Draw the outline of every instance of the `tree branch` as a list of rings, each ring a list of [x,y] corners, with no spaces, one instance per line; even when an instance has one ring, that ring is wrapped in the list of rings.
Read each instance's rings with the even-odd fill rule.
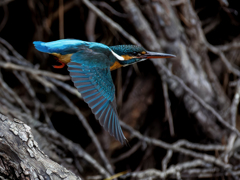
[[[22,122],[16,119],[11,119],[1,114],[0,115],[0,123],[1,121],[0,132],[0,175],[7,177],[10,175],[15,177],[10,177],[10,179],[56,179],[63,179],[80,180],[80,177],[78,177],[70,171],[51,160],[40,150],[37,143],[33,138],[32,132],[30,127]]]

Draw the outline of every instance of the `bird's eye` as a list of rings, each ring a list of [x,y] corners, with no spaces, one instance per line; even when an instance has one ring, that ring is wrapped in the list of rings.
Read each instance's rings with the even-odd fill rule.
[[[141,54],[142,53],[134,52],[131,54],[134,56],[140,56]]]

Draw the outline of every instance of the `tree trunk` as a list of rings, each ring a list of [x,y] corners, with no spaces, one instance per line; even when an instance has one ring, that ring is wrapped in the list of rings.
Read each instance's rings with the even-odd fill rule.
[[[80,179],[82,178],[78,177],[70,171],[53,161],[49,159],[39,147],[32,134],[30,127],[17,119],[12,119],[0,114],[0,120],[1,124],[0,129],[0,147],[1,151],[0,156],[0,173],[2,177],[13,179],[55,179],[53,180],[62,179],[67,179],[71,180]]]

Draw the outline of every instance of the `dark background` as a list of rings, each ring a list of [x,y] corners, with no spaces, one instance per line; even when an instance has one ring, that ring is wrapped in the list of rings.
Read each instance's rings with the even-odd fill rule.
[[[219,1],[215,0],[169,1],[140,0],[142,1],[132,1],[148,23],[161,47],[160,51],[177,55],[176,60],[169,60],[164,64],[201,98],[210,105],[229,123],[238,129],[239,114],[238,107],[235,116],[236,124],[231,124],[232,115],[231,109],[239,105],[232,102],[238,86],[230,86],[231,82],[237,82],[239,77],[226,68],[226,64],[222,63],[220,56],[212,51],[200,40],[200,36],[195,25],[190,23],[195,17],[207,42],[215,47],[234,42],[239,43],[240,23],[240,4],[238,0]],[[143,135],[155,138],[171,144],[182,139],[207,146],[212,145],[227,145],[232,132],[218,121],[215,116],[189,96],[178,83],[177,88],[170,83],[171,78],[166,78],[151,60],[113,71],[112,76],[115,84],[118,109],[120,119]],[[59,0],[24,0],[16,1],[0,1],[0,37],[5,40],[25,59],[33,65],[27,68],[35,68],[68,76],[67,68],[55,69],[51,66],[59,64],[52,56],[38,52],[33,45],[33,41],[42,41],[46,42],[66,38],[80,39],[86,41],[94,41],[103,43],[107,45],[132,44],[131,41],[96,15],[93,20],[88,19],[91,13],[88,7],[81,1],[64,1],[64,25],[62,30],[59,25]],[[2,80],[16,93],[31,112],[30,114],[35,120],[52,128],[70,140],[80,145],[101,164],[102,163],[95,146],[84,127],[72,108],[62,100],[56,92],[49,90],[29,75],[29,80],[35,93],[35,99],[29,95],[22,82],[12,70],[1,68]],[[123,146],[103,130],[87,105],[83,100],[65,90],[62,86],[57,86],[58,90],[65,95],[81,112],[85,117],[96,135],[108,159],[111,163],[115,173],[123,171],[136,172],[151,169],[163,170],[162,161],[166,154],[167,150],[150,144],[131,136],[129,132],[124,131],[131,147]],[[145,34],[140,34],[136,24],[140,24],[126,8],[129,1],[90,1],[98,8],[127,32],[134,37],[148,50],[155,50],[148,45],[152,40]],[[97,171],[83,159],[78,160],[82,169],[76,166],[74,154],[52,140],[42,134],[39,139],[44,138],[55,145],[46,152],[49,157],[68,168],[78,175],[84,178],[94,175],[98,175]],[[237,69],[240,63],[239,44],[236,48],[230,48],[223,52],[229,62]],[[196,157],[188,156],[175,151],[167,167],[196,159]],[[216,166],[217,170],[207,177],[211,179],[218,178],[230,179],[234,176],[226,176],[226,170],[211,163],[211,169]],[[234,172],[239,170],[239,161],[234,155],[237,151],[238,144],[232,147],[228,162],[235,167]],[[7,53],[9,57],[15,56],[12,50],[6,47],[1,41],[0,52],[1,62],[9,62],[2,54]],[[170,134],[166,105],[164,105],[169,98],[171,104],[170,111],[172,115],[174,134]],[[0,108],[17,109],[23,112],[19,104],[6,98],[12,106],[7,105],[6,101],[0,101]],[[217,150],[205,151],[189,148],[194,151],[208,154],[221,159],[224,153]],[[149,15],[149,7],[154,11],[156,3],[162,8],[164,13],[159,15]],[[180,172],[183,178],[196,179],[200,173],[190,174],[188,170]],[[36,98],[43,106],[47,114],[38,108],[39,116],[34,116]],[[184,61],[183,50],[180,42],[187,48],[186,53],[189,57],[189,61]],[[164,99],[163,82],[168,85],[168,98]],[[173,33],[164,28],[174,28],[173,32],[177,32],[178,36],[169,38]],[[130,155],[115,162],[113,160],[129,152]],[[205,123],[197,113],[201,111],[206,117]],[[200,83],[209,84],[211,90],[207,90]],[[200,79],[194,81],[188,71]],[[73,86],[72,81],[68,80],[63,83]],[[46,114],[50,119],[52,123],[46,122]],[[167,178],[176,178],[175,174],[171,174]],[[215,80],[210,75],[209,70],[214,74]],[[60,31],[64,31],[64,36],[60,36]],[[137,147],[134,152],[130,152],[133,147]],[[203,166],[198,169],[207,169],[207,166]],[[1,93],[0,97],[4,99],[5,95]],[[38,141],[40,147],[45,148],[42,144]],[[54,159],[52,153],[59,157]],[[163,21],[171,22],[164,25]],[[176,27],[170,26],[176,22]],[[197,110],[193,110],[195,105],[197,106]],[[191,66],[195,71],[191,72]],[[9,60],[13,63],[20,64],[13,61]],[[192,8],[192,15],[189,6]],[[90,23],[89,28],[86,23]],[[60,163],[58,159],[63,159]]]

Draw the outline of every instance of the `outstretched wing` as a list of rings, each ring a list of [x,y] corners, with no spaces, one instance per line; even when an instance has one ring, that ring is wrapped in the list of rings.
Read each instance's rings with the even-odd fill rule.
[[[73,55],[70,63],[68,63],[68,69],[73,82],[75,86],[81,94],[84,100],[89,106],[94,114],[96,118],[104,128],[106,130],[119,141],[123,144],[127,142],[125,137],[120,126],[118,117],[116,109],[115,94],[115,88],[113,84],[109,67],[100,67],[102,68],[96,67],[87,66],[78,62],[83,62],[83,59],[88,57],[86,53],[82,52],[81,54]],[[94,57],[100,61],[102,57],[103,58],[108,58],[100,53]],[[91,53],[91,58],[94,56]],[[94,60],[93,59],[89,59],[88,61]],[[84,58],[80,60],[79,58]]]

